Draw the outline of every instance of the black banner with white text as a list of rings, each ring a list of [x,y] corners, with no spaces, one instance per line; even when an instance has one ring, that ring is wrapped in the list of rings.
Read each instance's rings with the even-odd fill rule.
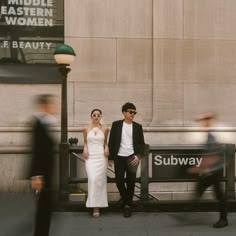
[[[36,64],[55,64],[53,54],[56,46],[64,42],[64,0],[0,0],[0,63],[13,63]]]

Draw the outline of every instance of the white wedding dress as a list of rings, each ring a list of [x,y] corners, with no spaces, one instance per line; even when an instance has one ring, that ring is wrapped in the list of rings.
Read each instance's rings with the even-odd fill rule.
[[[88,154],[89,154],[88,158],[85,162],[88,179],[88,196],[86,204],[86,207],[108,207],[107,192],[107,163],[108,163],[107,159],[104,155],[104,138],[105,138],[104,134],[101,130],[97,128],[92,128],[87,134],[87,138]]]

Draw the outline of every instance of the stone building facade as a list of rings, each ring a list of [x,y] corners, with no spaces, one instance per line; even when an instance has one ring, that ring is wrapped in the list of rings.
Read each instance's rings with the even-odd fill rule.
[[[65,42],[73,47],[77,54],[76,61],[71,65],[72,70],[68,78],[68,99],[69,137],[79,137],[79,144],[83,144],[81,129],[90,122],[90,111],[94,108],[99,108],[103,111],[105,124],[110,127],[112,121],[122,118],[121,105],[128,101],[136,104],[138,113],[136,120],[143,124],[146,143],[153,145],[186,145],[200,143],[203,132],[195,124],[194,117],[201,112],[208,111],[216,111],[220,121],[216,132],[224,143],[236,143],[236,114],[234,108],[236,97],[234,90],[236,86],[236,29],[235,25],[236,15],[236,0],[79,0],[65,0]],[[26,122],[32,112],[32,97],[42,91],[57,94],[60,100],[60,85],[0,85],[1,112],[0,117],[0,144],[2,149],[15,146],[20,147],[27,145],[28,126]],[[2,171],[0,191],[24,191],[28,189],[27,184],[17,178],[19,163],[23,163],[27,155],[15,154],[8,155],[3,153],[0,157]],[[160,183],[150,185],[150,189],[158,195],[160,199],[184,199],[192,196],[193,184],[185,183],[172,184]],[[116,188],[112,185],[109,192],[116,192]],[[78,166],[82,173],[84,167]]]

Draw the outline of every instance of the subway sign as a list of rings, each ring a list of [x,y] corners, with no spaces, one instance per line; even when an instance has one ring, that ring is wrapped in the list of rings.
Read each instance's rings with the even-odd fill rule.
[[[200,167],[204,157],[204,153],[203,149],[189,150],[190,149],[183,150],[155,150],[151,151],[152,153],[152,164],[151,177],[157,179],[171,180],[175,179],[179,180],[184,179],[196,179],[198,175],[194,174],[190,174],[186,171],[192,167]]]

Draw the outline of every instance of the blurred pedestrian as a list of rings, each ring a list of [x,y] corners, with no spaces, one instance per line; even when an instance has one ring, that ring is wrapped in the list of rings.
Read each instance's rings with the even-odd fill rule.
[[[142,126],[134,121],[135,116],[137,113],[135,105],[132,103],[127,103],[122,106],[122,111],[124,119],[113,122],[110,134],[109,143],[109,148],[110,152],[109,161],[111,165],[114,163],[116,180],[116,184],[118,189],[121,196],[124,217],[129,217],[132,215],[131,206],[133,200],[135,185],[137,169],[142,155],[145,147],[143,131]],[[125,173],[126,175],[126,182],[125,179]]]
[[[212,226],[215,228],[220,228],[228,226],[227,214],[226,197],[221,185],[220,181],[222,176],[224,165],[224,150],[222,146],[217,141],[210,129],[216,121],[216,117],[214,113],[209,112],[200,115],[197,119],[201,126],[207,128],[207,141],[205,145],[205,154],[202,161],[200,166],[189,169],[189,173],[195,173],[199,174],[199,180],[197,184],[197,189],[196,187],[198,197],[200,198],[208,187],[213,186],[215,195],[219,203],[219,207],[220,215],[219,220]]]
[[[107,143],[107,137],[110,130],[104,126],[101,121],[102,117],[102,111],[99,109],[95,109],[91,111],[91,117],[92,123],[88,127],[84,128],[83,132],[84,138],[84,148],[83,155],[85,159],[86,170],[88,178],[88,197],[86,203],[86,207],[93,208],[93,216],[96,217],[100,216],[100,208],[108,207],[107,192],[107,167],[109,151]]]
[[[52,177],[54,156],[55,140],[51,132],[51,126],[55,125],[56,119],[55,117],[56,109],[55,97],[50,94],[45,94],[37,96],[36,100],[37,112],[33,119],[32,130],[32,169],[31,173],[32,179],[32,187],[36,192],[38,196],[37,202],[37,206],[35,222],[34,236],[49,236],[51,214],[52,208],[52,197],[51,193],[52,181]]]

